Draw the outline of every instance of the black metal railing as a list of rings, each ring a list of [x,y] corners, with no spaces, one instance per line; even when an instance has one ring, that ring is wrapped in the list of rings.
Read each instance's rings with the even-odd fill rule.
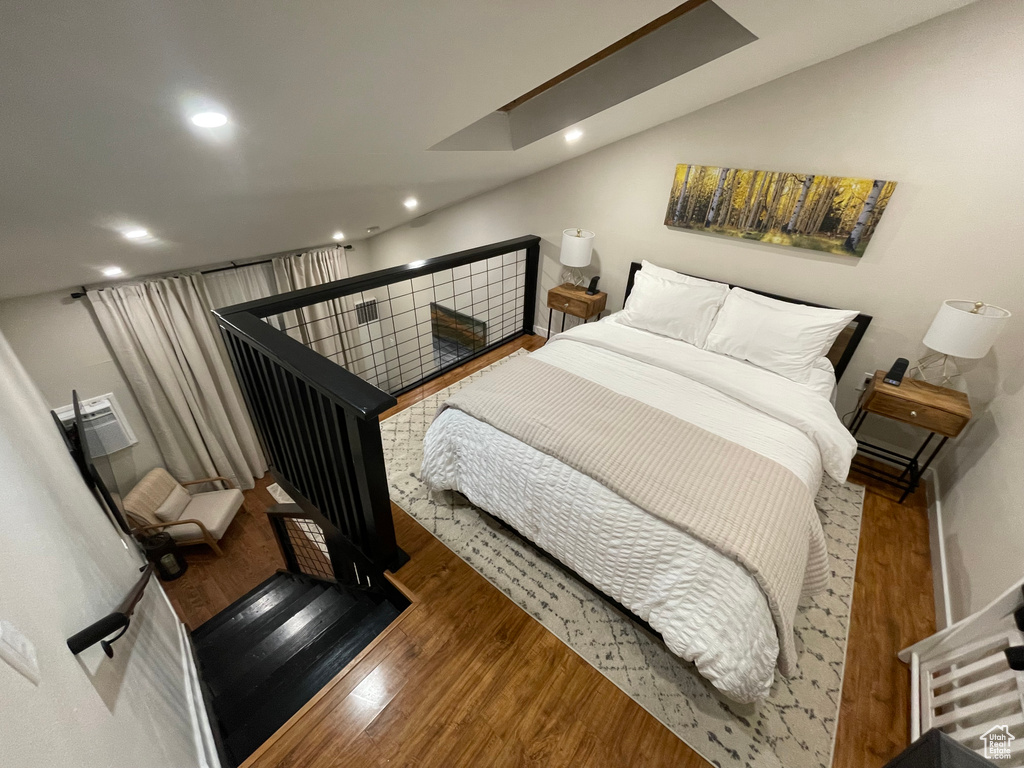
[[[397,402],[396,396],[525,333],[532,333],[536,299],[540,238],[528,236],[216,310],[216,315],[232,364],[275,478],[305,513],[319,515],[328,537],[345,541],[344,558],[330,557],[338,581],[350,579],[345,557],[362,573],[398,568],[403,558],[395,539],[378,417]]]
[[[268,518],[274,531],[282,556],[289,571],[306,574],[323,580],[334,581],[350,586],[373,588],[377,586],[373,572],[366,568],[365,558],[349,544],[345,538],[325,517],[315,512],[308,512],[297,504],[278,504],[267,511]]]

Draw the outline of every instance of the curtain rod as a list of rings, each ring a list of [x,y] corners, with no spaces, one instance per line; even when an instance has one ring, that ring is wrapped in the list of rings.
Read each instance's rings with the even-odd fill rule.
[[[281,258],[329,247],[338,247],[344,250],[352,250],[353,246],[349,244],[343,245],[333,242],[324,244],[270,254],[262,257],[257,257],[257,260],[241,262],[231,261],[227,265],[198,271],[198,273],[203,275],[264,264],[271,263],[274,258]],[[159,273],[132,279],[136,280],[142,280],[164,276],[171,276],[188,272],[188,270],[177,270],[166,273]],[[88,289],[83,284],[80,291],[72,292],[69,296],[74,299],[79,299],[85,297]],[[104,287],[126,281],[113,281],[104,285]]]

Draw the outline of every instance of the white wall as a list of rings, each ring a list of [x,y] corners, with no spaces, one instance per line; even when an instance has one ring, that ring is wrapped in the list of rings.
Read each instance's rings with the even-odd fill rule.
[[[139,556],[125,546],[81,479],[48,414],[48,408],[0,334],[0,520],[0,617],[13,623],[36,645],[42,680],[37,686],[0,661],[0,764],[21,768],[143,766],[186,768],[200,764],[189,718],[178,621],[154,579],[138,608],[127,635],[116,643],[114,659],[107,659],[97,645],[75,658],[67,649],[66,638],[115,609],[138,579]]]
[[[898,355],[913,359],[924,351],[921,339],[943,298],[976,298],[1011,309],[1017,315],[994,351],[968,377],[978,422],[948,466],[946,510],[953,549],[963,556],[953,566],[952,580],[962,592],[955,605],[958,615],[993,598],[1024,571],[1024,482],[1020,447],[1022,348],[1024,341],[1024,219],[1020,195],[1024,170],[1024,5],[1015,0],[985,0],[966,8],[759,87],[699,111],[379,235],[370,241],[373,268],[377,269],[530,233],[542,235],[542,283],[538,300],[538,324],[545,325],[544,294],[558,279],[557,251],[562,228],[581,226],[597,231],[592,273],[599,273],[612,310],[620,308],[629,262],[643,258],[699,275],[874,314],[875,319],[842,385],[839,411],[852,409],[859,372],[887,368]],[[863,259],[855,259],[667,229],[662,223],[677,162],[890,179],[900,183]],[[992,538],[1000,538],[1000,559],[983,555]],[[979,450],[995,440],[999,445],[979,456]]]
[[[154,437],[120,369],[104,339],[85,299],[70,299],[69,290],[12,299],[0,303],[0,328],[40,391],[49,409],[70,404],[73,388],[84,398],[113,393],[121,406],[127,420],[139,441],[137,445],[110,455],[108,467],[106,459],[98,459],[96,463],[108,482],[112,479],[122,495],[128,492],[139,478],[154,467],[164,465]]]
[[[1024,358],[1018,341],[1015,364],[1005,366],[1011,371],[999,384],[1000,391],[984,413],[980,414],[960,437],[956,449],[942,465],[943,518],[947,557],[951,576],[949,593],[954,621],[980,609],[1024,574]]]

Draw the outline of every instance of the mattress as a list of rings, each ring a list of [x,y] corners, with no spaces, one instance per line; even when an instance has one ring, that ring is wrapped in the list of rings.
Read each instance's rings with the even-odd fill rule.
[[[454,408],[441,413],[426,433],[422,478],[435,489],[458,490],[477,506],[502,519],[651,625],[674,653],[691,662],[717,688],[736,701],[751,702],[767,696],[773,682],[780,645],[766,599],[753,577],[738,563],[620,497],[591,478]],[[541,360],[646,403],[764,455],[789,469],[815,494],[824,469],[843,480],[857,445],[839,422],[822,387],[799,385],[769,372],[679,342],[625,326],[614,315],[598,323],[580,326],[556,337],[534,354]]]

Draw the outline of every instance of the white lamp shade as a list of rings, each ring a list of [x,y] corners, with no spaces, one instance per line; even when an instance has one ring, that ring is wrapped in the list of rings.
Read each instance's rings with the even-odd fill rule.
[[[562,265],[574,268],[586,267],[590,264],[593,247],[594,232],[576,229],[565,229],[563,233],[559,260]]]
[[[1012,313],[1006,310],[992,305],[983,305],[975,311],[976,302],[964,300],[946,300],[941,306],[923,340],[924,345],[939,353],[959,358],[976,359],[985,357]]]

